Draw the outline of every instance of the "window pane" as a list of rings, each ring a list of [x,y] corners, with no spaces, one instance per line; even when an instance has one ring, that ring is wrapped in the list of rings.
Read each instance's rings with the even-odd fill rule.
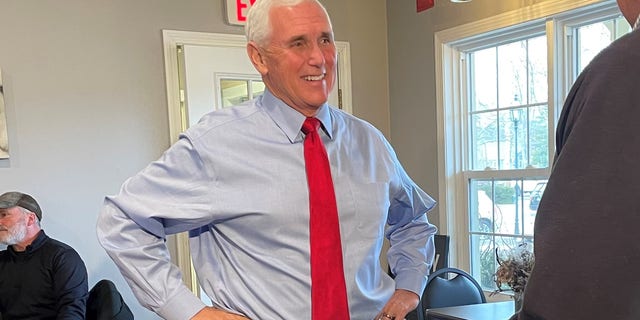
[[[613,21],[606,21],[604,22],[600,22],[588,25],[578,28],[577,32],[578,38],[578,61],[579,71],[583,70],[594,57],[603,49],[610,44],[613,38]]]
[[[494,204],[493,180],[472,180],[470,183],[470,190],[469,195],[470,199],[469,204],[469,212],[470,232],[487,233],[493,233],[500,228],[502,220],[500,209],[497,205]]]
[[[514,109],[504,110],[499,112],[500,132],[500,164],[499,169],[522,169],[526,167],[528,156],[528,129],[527,131],[528,120],[526,108],[518,108]]]
[[[472,164],[473,170],[483,170],[487,168],[498,168],[498,145],[496,112],[482,112],[482,113],[471,114],[471,149],[472,155]]]
[[[502,108],[513,106],[517,106],[527,102],[523,101],[527,96],[526,94],[527,82],[527,60],[526,41],[519,41],[497,47],[498,53],[497,58],[500,62],[498,66],[498,73],[499,107]]]
[[[632,30],[631,26],[628,23],[625,18],[621,16],[621,17],[618,18],[614,20],[615,28],[615,39],[617,39],[628,33]]]
[[[495,182],[496,202],[502,215],[502,222],[497,231],[498,233],[520,235],[522,234],[522,212],[520,204],[519,197],[522,193],[522,184],[520,180],[504,180]]]
[[[494,48],[476,51],[469,56],[472,64],[471,69],[472,69],[471,78],[472,85],[471,90],[471,105],[470,109],[473,111],[479,111],[497,108],[497,86],[496,49]]]
[[[264,90],[265,90],[265,86],[263,82],[258,80],[254,80],[253,82],[252,80],[252,97],[254,98],[262,94],[263,94]]]
[[[475,234],[471,236],[470,243],[471,273],[483,288],[489,291],[495,290],[494,273],[497,268],[497,264],[495,256],[495,252],[494,237],[490,235],[479,235]]]
[[[583,70],[600,51],[606,47],[613,41],[617,39],[631,31],[631,28],[623,16],[615,19],[591,24],[577,28],[577,39],[578,53],[577,57],[578,68],[577,73]]]
[[[546,36],[541,36],[535,38],[529,39],[528,42],[529,76],[529,99],[528,104],[542,103],[546,103],[548,95],[547,62],[547,55]]]
[[[545,168],[549,166],[549,130],[548,126],[549,120],[548,109],[548,105],[542,105],[529,108],[529,151],[529,157],[527,166],[538,168]]]
[[[525,180],[523,187],[523,197],[526,202],[526,206],[532,211],[537,211],[541,197],[544,192],[546,188],[547,180]]]
[[[527,235],[533,236],[533,231],[534,221],[542,195],[546,189],[547,180],[525,180],[523,183],[523,196],[522,194],[523,212],[525,213],[523,216],[524,234]]]
[[[222,105],[224,107],[228,107],[233,106],[248,100],[249,99],[248,84],[246,80],[221,79],[220,84],[221,89]]]

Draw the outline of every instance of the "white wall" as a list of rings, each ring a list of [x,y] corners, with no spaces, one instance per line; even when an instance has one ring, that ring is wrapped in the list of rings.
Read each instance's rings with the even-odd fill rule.
[[[113,263],[98,244],[95,234],[96,218],[105,195],[116,193],[124,180],[158,157],[169,146],[162,49],[162,29],[242,34],[242,28],[225,25],[223,18],[223,1],[219,0],[64,0],[0,0],[0,69],[2,67],[11,158],[0,162],[0,192],[19,189],[36,197],[43,208],[43,227],[49,235],[71,245],[80,253],[88,267],[90,287],[102,278],[113,279],[138,319],[154,319],[158,318],[139,305]],[[389,113],[387,80],[386,13],[384,0],[325,0],[325,4],[333,19],[337,39],[351,42],[354,113],[370,121],[384,132],[389,134]]]

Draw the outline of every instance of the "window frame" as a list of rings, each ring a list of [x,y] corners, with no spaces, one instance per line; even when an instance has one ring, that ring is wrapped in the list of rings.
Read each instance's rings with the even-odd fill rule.
[[[555,147],[555,128],[565,98],[578,73],[573,62],[576,50],[571,38],[576,27],[582,25],[620,16],[620,12],[614,0],[557,0],[533,5],[499,15],[435,33],[436,93],[438,136],[439,221],[440,233],[451,235],[451,248],[450,263],[466,270],[471,270],[469,237],[468,190],[468,182],[470,178],[521,178],[525,172],[525,178],[535,177],[546,179],[550,172],[550,166],[546,168],[504,170],[490,172],[476,171],[471,175],[466,173],[469,151],[465,149],[468,145],[466,130],[466,104],[469,98],[468,93],[461,85],[467,81],[464,67],[466,51],[489,47],[529,37],[535,34],[547,34],[549,133],[549,164],[551,165]]]

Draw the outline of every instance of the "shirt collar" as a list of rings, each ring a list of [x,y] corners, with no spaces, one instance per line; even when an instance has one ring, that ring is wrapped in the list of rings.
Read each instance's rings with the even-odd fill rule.
[[[290,141],[292,143],[301,141],[303,138],[301,131],[302,125],[306,118],[306,116],[286,104],[281,100],[274,96],[269,90],[265,90],[260,98],[259,102],[279,128],[283,131]],[[326,134],[331,138],[333,129],[331,119],[329,104],[325,103],[319,108],[316,118],[319,119]]]
[[[633,27],[633,30],[635,30],[639,28],[640,26],[640,15],[637,16],[639,17],[637,17]]]
[[[332,126],[331,115],[329,105],[325,102],[318,111],[318,112],[315,117],[320,120],[320,121],[325,132],[330,139],[333,139],[332,134],[333,130]],[[302,127],[302,123],[301,122],[300,127],[301,128]]]

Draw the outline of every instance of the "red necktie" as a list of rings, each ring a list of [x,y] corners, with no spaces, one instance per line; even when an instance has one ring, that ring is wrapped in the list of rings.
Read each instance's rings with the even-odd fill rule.
[[[312,320],[349,320],[348,304],[344,274],[339,224],[336,201],[328,158],[323,144],[317,131],[320,125],[319,119],[313,118],[306,118],[301,131],[305,134],[304,147],[305,164],[308,182],[310,202],[310,228]]]

